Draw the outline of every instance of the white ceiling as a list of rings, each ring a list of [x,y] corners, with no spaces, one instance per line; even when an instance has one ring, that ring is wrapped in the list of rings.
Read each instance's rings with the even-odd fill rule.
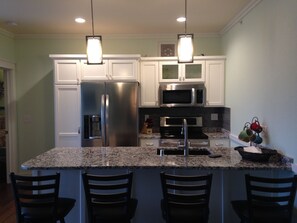
[[[38,35],[85,34],[83,35],[91,34],[91,15],[90,0],[0,0],[0,28],[17,35]],[[116,34],[120,35],[125,34],[150,34],[172,34],[184,32],[184,25],[176,22],[176,17],[184,15],[184,0],[93,0],[94,4],[95,34]],[[188,32],[199,34],[214,34],[219,33],[235,18],[247,8],[253,4],[256,0],[188,0]],[[73,21],[78,16],[84,17],[87,20],[85,24],[78,24]]]

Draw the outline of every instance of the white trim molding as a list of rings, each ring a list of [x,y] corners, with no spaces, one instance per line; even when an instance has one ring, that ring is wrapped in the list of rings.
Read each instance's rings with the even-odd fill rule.
[[[7,159],[7,182],[9,182],[8,173],[13,172],[18,172],[18,167],[17,144],[17,119],[16,96],[15,73],[15,64],[5,61],[0,58],[0,67],[4,69],[5,88],[7,89],[5,105],[6,109],[5,108],[6,122],[7,123],[6,130],[8,131],[7,144],[8,151],[6,161]]]
[[[227,32],[234,26],[238,23],[254,8],[263,0],[253,0],[245,7],[229,22],[220,32],[221,35],[225,34]]]

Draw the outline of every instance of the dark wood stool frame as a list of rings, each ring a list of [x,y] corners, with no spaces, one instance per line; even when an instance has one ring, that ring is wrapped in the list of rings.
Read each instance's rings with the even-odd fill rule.
[[[245,177],[247,197],[247,200],[231,201],[234,210],[241,220],[242,223],[248,222],[249,223],[257,223],[261,222],[278,223],[280,222],[285,223],[292,223],[292,214],[296,192],[297,186],[297,176],[286,178],[269,178],[257,177],[246,174]]]
[[[110,175],[95,175],[84,173],[82,175],[87,205],[89,222],[92,223],[98,222],[115,223],[129,223],[134,216],[138,202],[137,199],[131,198],[131,194],[133,174],[134,173],[130,172],[126,174]]]
[[[211,189],[212,179],[212,174],[206,175],[193,175],[189,176],[168,174],[160,172],[163,195],[163,199],[161,201],[161,205],[163,217],[166,222],[169,223],[181,222],[186,223],[197,223],[201,222],[205,223],[208,222],[209,214],[209,201]]]
[[[59,198],[59,192],[60,174],[58,173],[54,175],[40,176],[26,176],[16,175],[13,171],[10,175],[15,201],[17,217],[17,223],[31,222],[54,223],[58,221],[65,223],[64,219],[73,207],[75,203],[75,200],[70,198]]]

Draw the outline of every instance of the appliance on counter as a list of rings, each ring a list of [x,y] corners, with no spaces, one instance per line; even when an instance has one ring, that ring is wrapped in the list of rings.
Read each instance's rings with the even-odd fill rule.
[[[174,146],[183,145],[184,136],[182,132],[183,123],[183,119],[187,119],[188,131],[188,140],[190,144],[190,146],[197,147],[205,147],[209,146],[209,143],[208,136],[202,132],[202,117],[160,117],[160,133],[161,137],[160,142],[160,146]]]
[[[204,84],[190,84],[172,83],[170,84],[160,84],[159,87],[159,103],[161,107],[187,107],[204,106],[205,104],[205,99],[206,95],[205,88]]]
[[[82,121],[81,125],[83,129],[81,133],[82,141],[81,147],[104,146],[137,146],[138,144],[138,82],[81,82],[81,109]]]

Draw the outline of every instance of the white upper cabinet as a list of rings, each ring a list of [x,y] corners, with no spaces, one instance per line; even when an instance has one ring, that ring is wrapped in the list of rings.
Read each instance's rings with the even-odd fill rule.
[[[225,98],[225,60],[208,60],[210,61],[206,61],[206,78],[205,82],[206,90],[206,105],[209,106],[224,106]]]
[[[78,84],[80,81],[80,62],[79,60],[75,60],[69,59],[71,60],[55,60],[54,64],[55,68],[55,84]]]
[[[137,80],[138,68],[139,64],[138,60],[132,59],[110,59],[108,63],[108,78],[111,80]]]
[[[142,61],[141,64],[140,80],[141,92],[141,106],[144,107],[154,107],[158,106],[158,62],[154,61]]]
[[[103,62],[103,64],[99,64],[89,65],[87,64],[87,60],[81,60],[81,79],[84,80],[107,80],[108,78],[108,62],[107,64],[105,59]]]
[[[118,58],[120,59],[106,59],[104,60],[102,65],[88,65],[86,60],[82,60],[82,72],[81,79],[84,80],[133,80],[133,81],[137,80],[138,76],[138,68],[139,64],[138,59],[122,59]]]
[[[205,80],[205,61],[203,60],[196,60],[192,63],[182,64],[178,64],[178,62],[176,61],[160,61],[159,64],[159,81],[162,82],[204,82]]]
[[[79,84],[81,80],[122,80],[137,81],[138,79],[139,65],[140,55],[135,54],[119,55],[104,55],[103,64],[87,65],[86,55],[78,54],[77,55],[67,54],[55,55],[50,55],[50,57],[55,60],[55,84]]]

